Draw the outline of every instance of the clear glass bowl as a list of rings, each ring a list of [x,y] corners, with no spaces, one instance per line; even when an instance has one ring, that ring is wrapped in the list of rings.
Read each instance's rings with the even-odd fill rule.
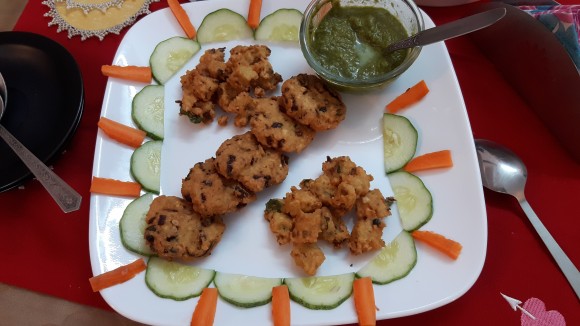
[[[415,47],[407,50],[408,52],[403,62],[392,70],[386,73],[367,78],[347,78],[339,75],[327,69],[318,61],[314,52],[311,48],[311,44],[316,30],[327,12],[336,4],[345,7],[357,6],[368,7],[379,7],[388,11],[400,21],[407,32],[408,37],[424,30],[424,22],[421,12],[412,0],[313,0],[306,9],[300,28],[300,41],[301,49],[306,60],[319,76],[326,81],[340,90],[351,91],[362,91],[375,89],[384,86],[394,80],[411,66],[418,56],[422,47]]]

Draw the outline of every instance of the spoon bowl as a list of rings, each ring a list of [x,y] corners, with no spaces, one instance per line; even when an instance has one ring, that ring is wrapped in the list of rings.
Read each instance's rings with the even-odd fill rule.
[[[53,198],[62,210],[66,213],[78,210],[80,207],[82,196],[71,187],[63,180],[59,177],[20,142],[5,128],[0,123],[0,136],[18,156]],[[0,120],[6,111],[8,97],[6,84],[0,72]]]
[[[493,142],[486,140],[476,140],[476,145],[480,166],[483,185],[487,188],[500,193],[509,194],[519,199],[524,196],[524,190],[527,178],[527,171],[526,167],[519,157],[510,150]]]
[[[532,225],[546,246],[572,287],[579,299],[580,297],[580,273],[546,228],[532,209],[525,197],[524,192],[525,185],[527,178],[527,170],[521,159],[514,153],[508,149],[498,144],[488,140],[476,139],[475,144],[483,185],[490,190],[514,196],[518,201]]]

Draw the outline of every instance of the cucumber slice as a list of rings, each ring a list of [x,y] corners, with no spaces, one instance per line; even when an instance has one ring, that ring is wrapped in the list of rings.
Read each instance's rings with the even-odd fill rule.
[[[154,198],[154,197],[151,193],[147,193],[129,203],[124,212],[120,221],[119,226],[121,237],[121,241],[125,248],[136,253],[147,256],[151,256],[152,252],[144,238],[144,231],[147,225],[145,221],[145,217]]]
[[[299,30],[303,15],[299,10],[293,9],[279,9],[264,18],[263,18],[255,32],[254,36],[256,40],[265,41],[288,41],[297,42],[299,38]]]
[[[239,307],[249,308],[264,305],[270,302],[272,298],[272,288],[282,284],[282,278],[265,278],[235,274],[222,273],[217,272],[215,276],[214,283],[218,291],[221,298],[230,303]]]
[[[411,160],[415,154],[417,145],[418,137],[417,131],[410,121],[403,116],[385,113],[383,117],[383,136],[384,158],[385,172],[388,173],[398,170]]]
[[[135,95],[132,102],[132,119],[138,127],[146,132],[149,137],[156,140],[162,140],[164,137],[164,86],[156,85],[148,85]]]
[[[253,38],[253,30],[249,27],[245,18],[241,15],[233,11],[224,8],[213,12],[205,16],[197,32],[197,39],[200,43],[223,42],[232,40]]]
[[[136,181],[141,184],[144,190],[158,194],[160,191],[160,171],[161,155],[162,141],[148,141],[136,149],[131,156],[130,169],[131,174]]]
[[[309,277],[301,278],[288,278],[283,281],[288,287],[290,296],[292,300],[307,308],[317,310],[328,310],[336,308],[351,296],[352,292],[352,287],[354,279],[354,273],[349,273],[332,276]]]
[[[358,278],[367,277],[371,277],[373,283],[380,284],[386,284],[402,278],[409,274],[416,264],[417,260],[417,254],[413,237],[407,232],[403,230],[395,239],[386,246],[366,265],[355,274]]]
[[[157,44],[150,57],[150,65],[153,78],[160,84],[164,84],[196,54],[201,48],[199,42],[183,37],[173,37]]]
[[[204,288],[208,287],[215,275],[215,271],[179,263],[172,261],[167,261],[157,257],[150,257],[147,264],[147,268],[145,276],[145,281],[150,290],[160,297],[180,301],[199,296]]]
[[[405,171],[400,171],[388,174],[388,178],[392,187],[403,229],[410,232],[419,228],[431,219],[433,212],[433,207],[432,196],[430,192],[419,177]]]

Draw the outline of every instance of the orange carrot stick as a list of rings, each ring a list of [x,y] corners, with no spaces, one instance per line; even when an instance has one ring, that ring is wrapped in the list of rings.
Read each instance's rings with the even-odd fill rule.
[[[127,181],[123,181],[112,179],[96,177],[93,176],[90,189],[90,193],[96,193],[110,195],[119,196],[140,197],[141,187],[139,183]]]
[[[250,2],[247,21],[248,21],[248,25],[253,29],[255,29],[259,26],[260,20],[261,10],[262,4],[262,0],[251,0]]]
[[[97,292],[109,287],[125,282],[131,279],[138,274],[146,269],[146,264],[143,258],[139,258],[133,262],[115,269],[93,277],[89,279],[93,292]]]
[[[411,233],[413,238],[423,242],[431,246],[445,254],[453,259],[457,259],[462,249],[462,245],[455,241],[447,238],[439,234],[432,231],[424,231],[416,230]]]
[[[421,81],[410,88],[409,88],[403,93],[387,104],[385,110],[391,113],[395,113],[417,102],[423,98],[429,91],[429,90],[424,80]]]
[[[214,321],[217,305],[218,292],[216,288],[206,288],[203,290],[197,305],[193,313],[190,325],[193,326],[212,326]]]
[[[115,140],[132,147],[136,148],[140,146],[144,140],[146,136],[146,132],[145,131],[128,126],[125,125],[112,120],[102,116],[98,122],[98,127],[108,136]]]
[[[353,291],[355,306],[360,326],[372,326],[376,325],[376,309],[374,293],[371,277],[365,277],[357,279],[353,282]]]
[[[291,315],[290,310],[290,300],[289,293],[288,289],[286,285],[281,285],[272,288],[272,317],[274,326],[290,326]]]
[[[403,169],[408,172],[412,172],[430,169],[443,168],[448,168],[453,166],[452,156],[450,150],[442,150],[421,155],[414,158],[405,165]]]
[[[186,12],[181,5],[178,0],[166,0],[174,16],[186,34],[188,38],[193,39],[196,37],[196,29],[192,24],[190,19]]]
[[[106,65],[102,65],[101,70],[102,74],[109,77],[119,78],[129,80],[146,83],[151,83],[152,79],[152,72],[150,67],[140,66],[128,66]]]

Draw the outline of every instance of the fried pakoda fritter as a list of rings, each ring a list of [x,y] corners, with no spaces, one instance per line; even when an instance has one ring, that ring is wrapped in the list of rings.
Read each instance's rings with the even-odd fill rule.
[[[315,275],[318,268],[321,266],[325,259],[325,256],[322,250],[314,243],[307,243],[305,244],[294,244],[291,252],[291,256],[297,266],[303,269],[306,274],[311,275]]]
[[[300,74],[285,81],[282,86],[282,96],[279,98],[281,107],[285,113],[297,121],[308,126],[316,131],[322,131],[336,128],[346,117],[346,107],[341,98],[340,94],[326,85],[321,79],[314,75]]]
[[[206,50],[200,58],[200,62],[196,67],[196,69],[201,75],[210,77],[222,82],[226,80],[228,72],[227,72],[225,60],[225,48],[219,48],[217,49],[212,49]]]
[[[272,149],[263,147],[251,132],[246,133],[232,137],[221,144],[216,153],[215,165],[217,170],[223,177],[235,180],[241,183],[247,189],[254,192],[258,192],[270,186],[279,184],[285,179],[288,174],[288,157]]]
[[[222,95],[218,95],[219,96],[220,105],[225,105],[220,107],[225,111],[234,114],[234,122],[235,126],[240,127],[244,127],[248,125],[253,109],[255,105],[254,98],[251,97],[249,93],[245,92],[238,93],[232,98],[227,100],[227,104],[220,102],[225,102],[226,100],[221,97]],[[232,96],[224,93],[224,97]],[[222,83],[226,85],[226,83]]]
[[[230,51],[230,57],[226,63],[226,68],[228,72],[227,83],[239,92],[249,92],[255,88],[260,88],[258,92],[274,90],[282,80],[281,76],[277,73],[275,73],[268,59],[272,51],[266,46],[262,45],[240,46],[233,47]]]
[[[343,244],[349,240],[350,236],[349,231],[341,215],[333,214],[329,208],[325,207],[321,207],[321,229],[320,238],[328,242],[333,244],[335,248],[341,248]]]
[[[384,217],[391,215],[390,206],[392,200],[385,199],[379,189],[375,189],[370,191],[364,196],[357,199],[356,208],[356,214],[357,218],[349,240],[349,248],[352,254],[358,254],[382,248],[385,244],[382,238],[383,230],[385,226]]]
[[[322,165],[323,174],[329,177],[332,185],[337,186],[342,183],[346,183],[352,186],[355,192],[357,197],[365,195],[370,190],[370,183],[374,178],[365,171],[362,167],[358,166],[347,156],[333,158],[327,157],[327,160]]]
[[[221,215],[235,211],[245,206],[256,199],[256,195],[241,184],[234,180],[226,178],[219,174],[215,167],[215,158],[210,158],[204,162],[200,162],[194,165],[187,176],[183,181],[181,191],[183,198],[191,202],[194,210],[203,216]]]
[[[225,228],[220,216],[203,217],[193,211],[191,203],[177,197],[167,196],[160,196],[154,199],[145,218],[147,224],[144,234],[145,240],[153,252],[159,257],[170,260],[181,260],[186,261],[210,255],[212,250],[220,241]]]
[[[219,85],[216,79],[201,74],[196,70],[190,70],[180,78],[183,94],[180,103],[180,115],[186,115],[193,123],[208,123],[212,122],[215,116],[215,109],[212,100],[217,90]]]
[[[374,179],[363,168],[358,166],[347,157],[343,156],[332,159],[327,156],[327,161],[322,164],[323,174],[313,180],[304,180],[301,184],[302,187],[307,189],[316,195],[318,199],[336,215],[343,216],[354,207],[357,198],[366,194],[370,188],[370,182]]]
[[[284,201],[280,199],[271,199],[266,203],[266,208],[264,214],[265,219],[269,222],[270,230],[276,235],[277,241],[279,245],[283,245],[291,242],[292,234],[294,223],[293,219],[286,213],[282,212],[282,208],[284,204]]]
[[[333,158],[328,157],[322,166],[323,173],[315,179],[303,179],[298,187],[292,186],[283,199],[271,199],[267,204],[263,215],[269,223],[270,229],[275,236],[279,245],[293,243],[292,256],[296,265],[303,269],[308,275],[314,275],[325,257],[321,249],[316,245],[320,239],[333,244],[335,248],[340,248],[347,243],[351,253],[356,255],[383,247],[385,243],[382,239],[385,217],[390,215],[390,207],[395,198],[384,198],[379,189],[370,190],[370,181],[374,180],[363,168],[358,166],[346,156]],[[342,217],[356,207],[356,221],[351,234]]]
[[[317,209],[310,213],[301,212],[299,215],[293,216],[294,222],[294,227],[292,231],[292,242],[295,244],[304,244],[317,243],[321,229],[322,214],[321,209]]]
[[[274,90],[282,80],[281,76],[274,71],[268,59],[271,52],[269,48],[263,45],[253,45],[251,46],[236,46],[230,50],[230,58],[225,62],[225,48],[212,49],[208,50],[200,57],[200,61],[196,68],[187,72],[181,79],[182,89],[182,98],[180,102],[180,115],[186,115],[193,123],[211,123],[216,116],[215,109],[218,105],[227,112],[230,104],[240,93],[248,93],[252,92],[259,97],[265,96],[265,92]],[[244,126],[248,121],[242,122],[241,118],[236,122],[236,126]]]
[[[262,99],[255,99],[250,116],[250,121],[251,131],[262,145],[284,152],[300,152],[306,148],[313,140],[315,135],[315,131],[308,127],[297,122],[281,111],[277,100],[273,98],[264,98]]]
[[[299,188],[292,186],[290,190],[286,195],[283,200],[284,204],[282,208],[282,211],[294,217],[299,215],[303,213],[311,213],[318,209],[322,208],[322,204],[318,197],[307,189]]]

